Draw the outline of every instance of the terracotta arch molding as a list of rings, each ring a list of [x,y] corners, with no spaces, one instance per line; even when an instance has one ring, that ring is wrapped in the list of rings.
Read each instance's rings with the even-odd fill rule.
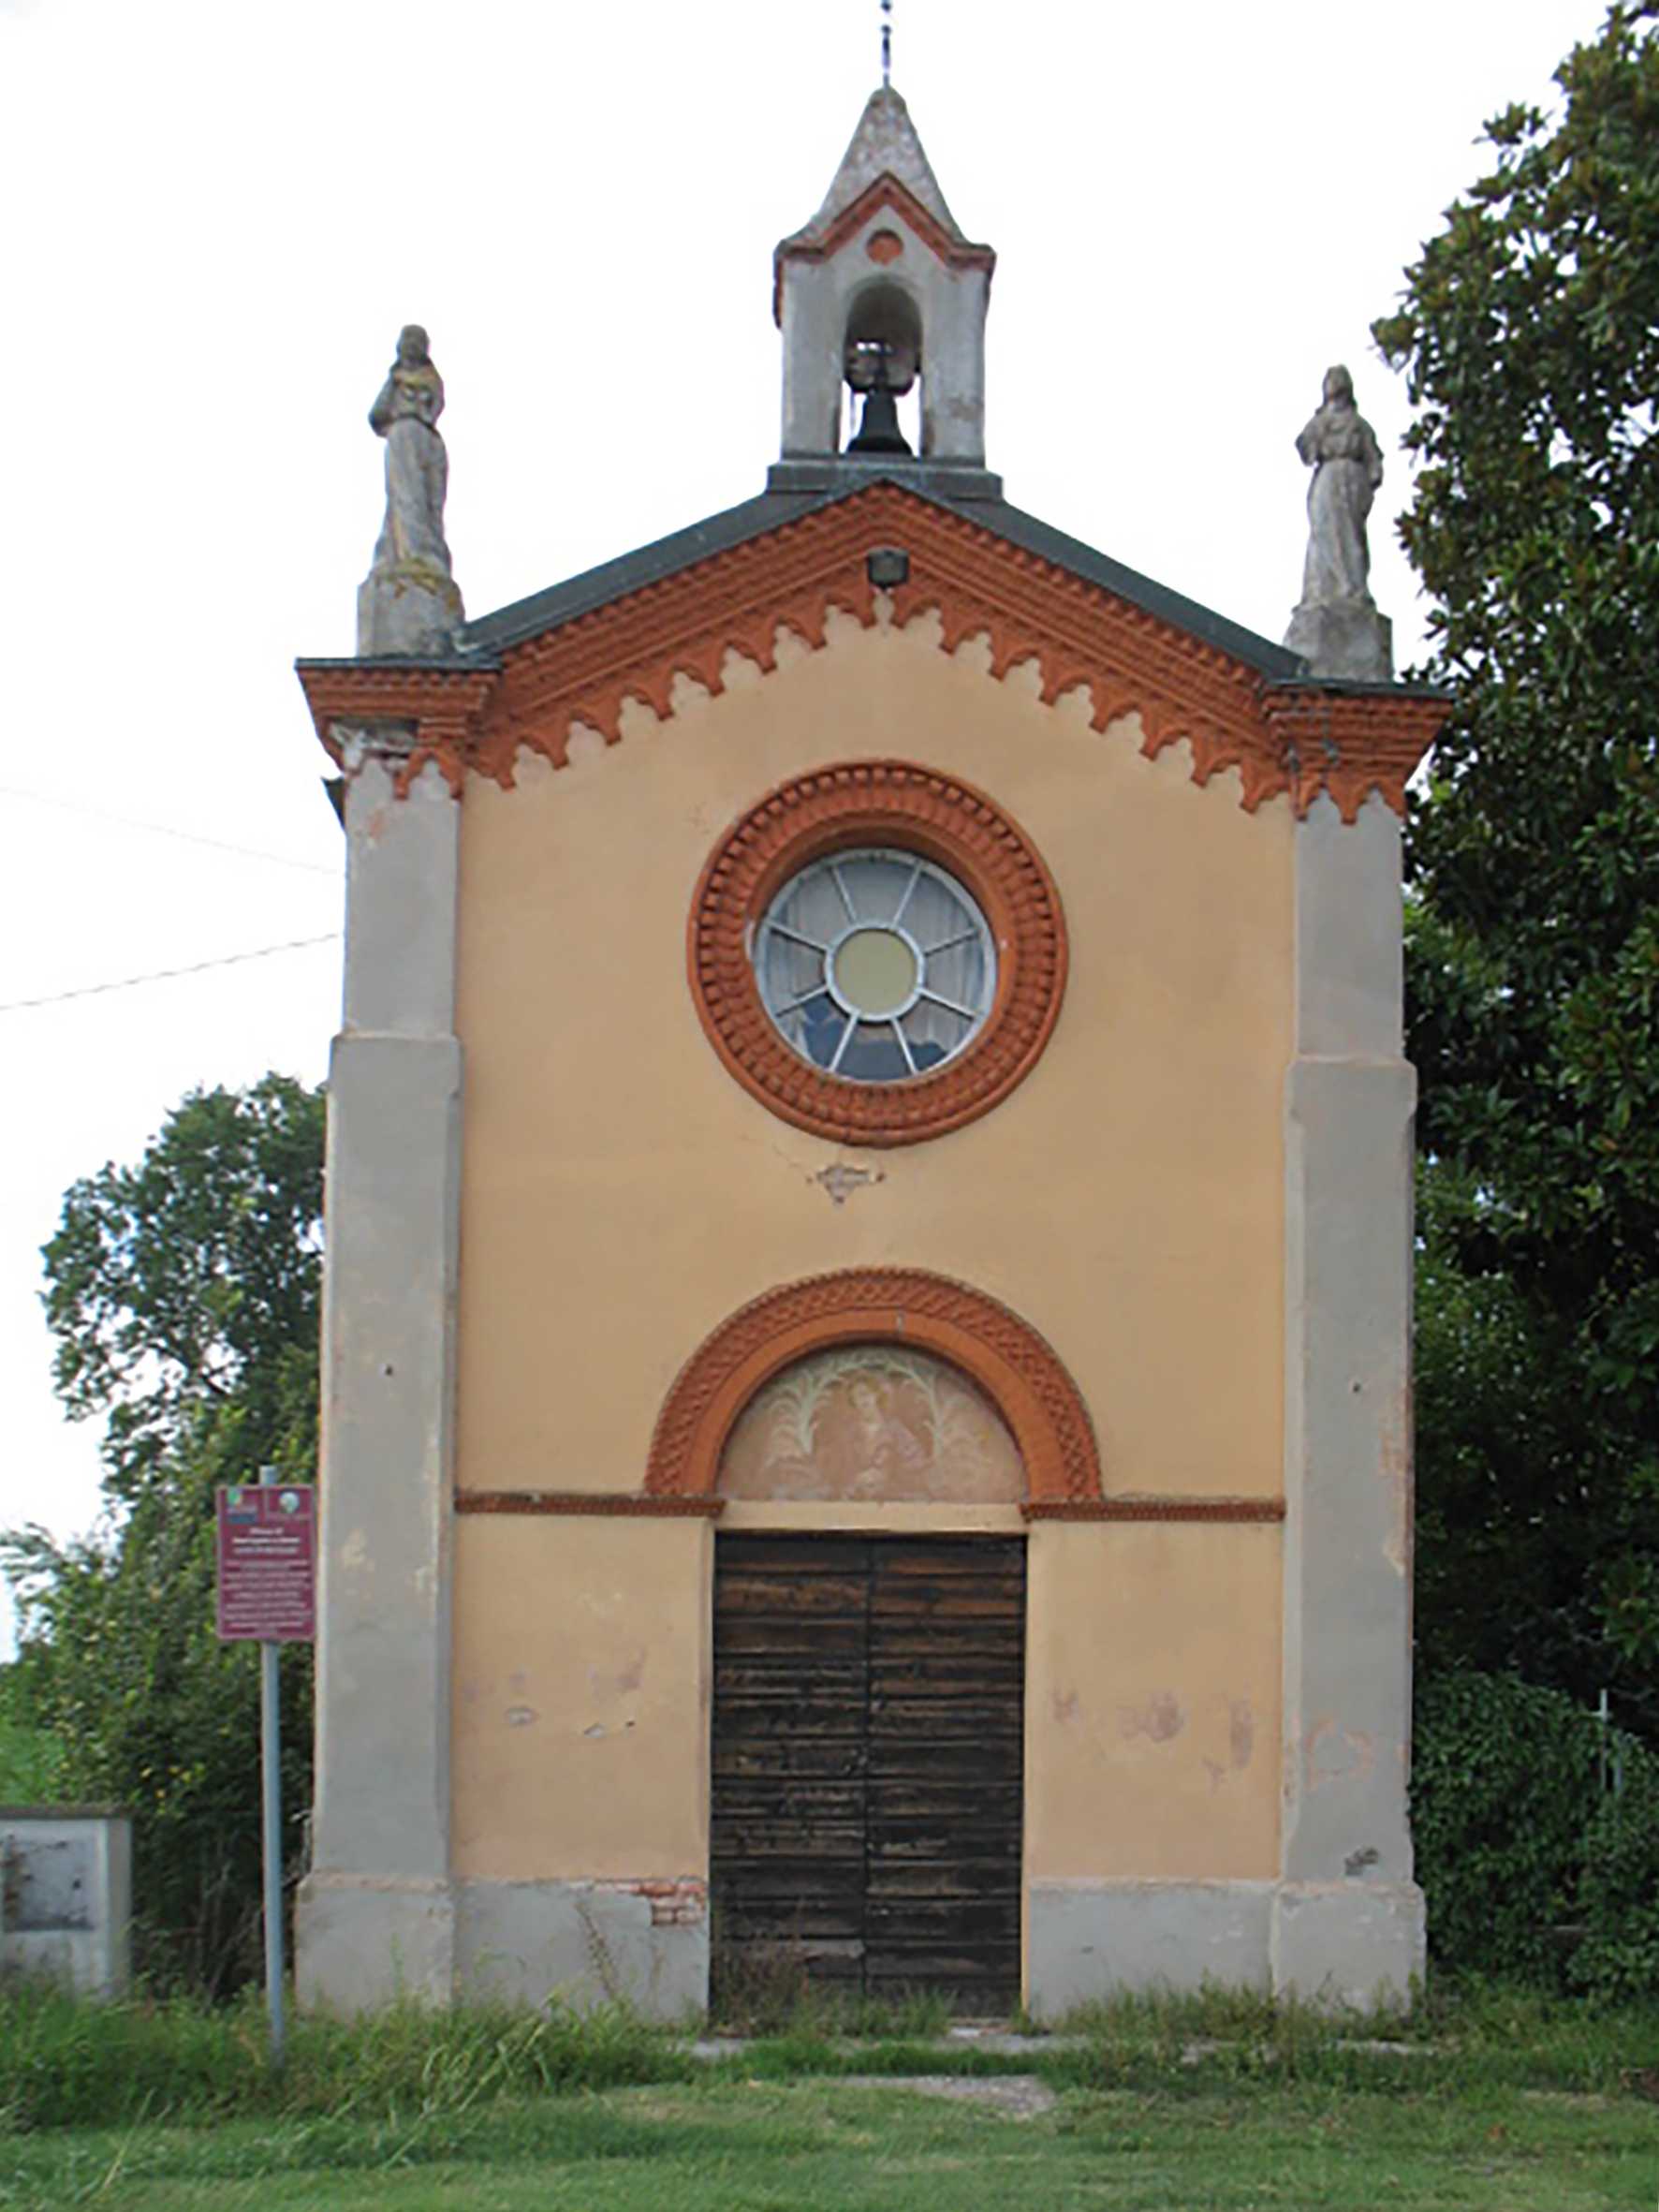
[[[1079,1391],[1055,1351],[1037,1332],[997,1301],[951,1279],[920,1271],[880,1269],[838,1273],[806,1279],[764,1294],[723,1321],[690,1358],[666,1397],[653,1435],[644,1485],[646,1496],[713,1497],[721,1454],[734,1422],[752,1397],[781,1369],[817,1350],[850,1342],[915,1346],[956,1365],[985,1390],[1008,1423],[1021,1455],[1030,1500],[1076,1503],[1102,1497],[1101,1471],[1093,1426]]]
[[[795,778],[769,792],[727,829],[707,862],[688,915],[689,983],[702,1026],[729,1072],[769,1110],[796,1126],[834,1142],[880,1147],[921,1142],[960,1128],[999,1104],[1035,1065],[1058,1019],[1066,977],[1067,943],[1060,895],[1039,854],[1009,817],[982,792],[952,776],[910,762],[876,759],[837,763]],[[800,869],[830,853],[866,845],[890,845],[935,862],[960,880],[979,904],[996,942],[998,977],[994,1001],[977,1038],[935,1070],[894,1083],[859,1083],[826,1073],[787,1046],[762,1004],[750,954],[755,934],[776,891]]]

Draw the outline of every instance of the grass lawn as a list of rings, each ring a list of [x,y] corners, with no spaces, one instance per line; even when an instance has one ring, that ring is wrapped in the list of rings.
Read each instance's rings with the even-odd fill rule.
[[[1032,2077],[959,2080],[950,2100],[899,2082],[871,2086],[832,2078],[749,2079],[728,2070],[705,2080],[550,2095],[394,2119],[293,2116],[0,2134],[0,2207],[133,2207],[135,2212],[1075,2212],[1263,2206],[1348,2211],[1651,2212],[1659,2203],[1659,2107],[1638,2095],[1484,2086],[1455,2092],[1428,2077],[1419,2090],[1249,2081],[1131,2088],[1033,2086]]]
[[[284,2072],[272,2074],[257,2000],[217,2010],[186,1998],[90,2005],[31,1983],[0,1991],[0,2212],[1659,2212],[1659,2005],[1610,2009],[1497,1990],[1430,1990],[1415,2015],[1329,2016],[1246,1991],[1120,1999],[1078,2013],[1063,2037],[938,2039],[944,2013],[918,2004],[865,2018],[807,2003],[743,2022],[756,2040],[699,2054],[621,2010],[393,2007],[353,2022],[311,2015],[293,2022]]]

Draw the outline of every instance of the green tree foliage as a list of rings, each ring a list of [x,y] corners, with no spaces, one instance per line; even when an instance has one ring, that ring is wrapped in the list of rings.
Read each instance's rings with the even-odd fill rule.
[[[91,1538],[61,1545],[38,1528],[10,1534],[3,1549],[24,1624],[16,1676],[28,1718],[63,1746],[62,1790],[133,1812],[138,1952],[152,1982],[223,1992],[257,1967],[260,1868],[257,1659],[254,1646],[219,1644],[214,1624],[213,1488],[272,1464],[303,1480],[315,1469],[323,1142],[322,1096],[272,1075],[245,1092],[197,1092],[174,1111],[136,1168],[109,1167],[71,1187],[45,1257],[59,1390],[72,1417],[102,1419],[108,1515]],[[291,1646],[285,1651],[285,1805],[291,1847],[309,1794],[310,1651]]]
[[[1659,1755],[1629,1733],[1608,1727],[1564,1694],[1507,1676],[1450,1668],[1431,1678],[1418,1700],[1411,1807],[1418,1875],[1427,1895],[1431,1948],[1438,1964],[1456,1971],[1614,1998],[1652,1999],[1659,1982]]]
[[[136,1168],[108,1166],[66,1193],[59,1228],[45,1248],[47,1318],[56,1338],[54,1380],[70,1417],[104,1419],[106,1481],[123,1501],[137,1497],[154,1466],[168,1464],[218,1412],[234,1413],[260,1449],[307,1435],[315,1419],[322,1202],[322,1105],[320,1094],[272,1075],[244,1093],[216,1090],[193,1094],[172,1113]]]
[[[1659,4],[1613,7],[1599,36],[1562,65],[1555,112],[1511,107],[1489,126],[1495,160],[1410,270],[1401,308],[1375,327],[1384,354],[1408,376],[1419,475],[1402,537],[1433,602],[1430,673],[1458,700],[1409,836],[1411,1049],[1424,1078],[1420,1134],[1430,1166],[1419,1427],[1427,1637],[1481,1664],[1514,1662],[1580,1695],[1610,1680],[1645,1728],[1659,1729]]]

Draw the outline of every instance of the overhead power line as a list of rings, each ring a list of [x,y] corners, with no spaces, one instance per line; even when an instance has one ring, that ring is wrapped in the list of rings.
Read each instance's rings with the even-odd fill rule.
[[[74,801],[22,788],[0,784],[0,795],[99,820],[110,824],[275,865],[337,878],[341,873],[338,867],[252,848],[147,819],[130,817]]]
[[[77,987],[38,996],[0,1003],[0,1013],[41,1008],[77,999],[125,991],[156,982],[194,976],[214,969],[272,957],[283,953],[340,941],[342,932],[334,931],[316,936],[225,955],[182,966]]]

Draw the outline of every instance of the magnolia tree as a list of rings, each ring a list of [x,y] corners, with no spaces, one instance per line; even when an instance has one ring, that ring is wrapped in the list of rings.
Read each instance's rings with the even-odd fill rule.
[[[1659,1733],[1659,6],[1613,7],[1599,35],[1563,63],[1550,112],[1513,106],[1490,125],[1490,168],[1449,211],[1374,336],[1409,382],[1417,479],[1401,536],[1433,603],[1430,675],[1458,702],[1409,827],[1410,1049],[1421,1071],[1425,1261],[1419,1287],[1419,1629],[1428,1658],[1511,1667],[1587,1698],[1609,1687],[1627,1719]]]

